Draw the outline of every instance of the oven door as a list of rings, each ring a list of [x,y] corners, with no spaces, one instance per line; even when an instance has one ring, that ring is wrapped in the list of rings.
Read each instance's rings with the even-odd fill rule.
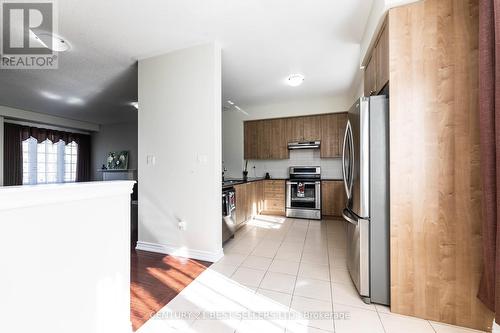
[[[287,181],[287,190],[286,207],[289,209],[314,209],[318,210],[321,208],[320,187],[320,181]]]

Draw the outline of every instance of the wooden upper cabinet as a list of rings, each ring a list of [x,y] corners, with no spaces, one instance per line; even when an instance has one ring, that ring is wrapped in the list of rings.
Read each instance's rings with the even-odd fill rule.
[[[339,114],[337,119],[338,135],[338,153],[339,151],[338,157],[342,156],[343,145],[343,141],[347,125],[348,115],[348,113],[342,113],[340,114]]]
[[[303,117],[295,117],[291,118],[287,118],[285,119],[286,125],[286,134],[287,142],[302,141],[304,136],[304,121]]]
[[[329,114],[321,116],[321,143],[320,154],[321,158],[336,158],[341,157],[342,151],[343,138],[347,121],[347,113],[339,113],[335,114]]]
[[[270,155],[271,128],[270,122],[265,120],[258,120],[257,123],[257,155],[256,159],[269,159]]]
[[[306,116],[308,117],[303,117],[303,140],[306,141],[311,141],[320,140],[321,138],[321,120],[322,116]]]
[[[385,25],[381,33],[375,50],[376,54],[377,63],[376,76],[376,89],[378,93],[382,90],[389,80],[389,38],[387,25]]]
[[[345,113],[311,116],[249,121],[244,122],[244,158],[256,160],[260,159],[265,160],[272,160],[289,159],[289,154],[287,143],[295,141],[321,141],[321,158],[335,158],[341,156],[341,146],[347,117]]]
[[[338,122],[339,116],[336,114],[323,115],[321,121],[321,141],[320,154],[321,158],[330,158],[339,156],[339,147],[338,140],[339,142],[338,127]]]
[[[370,55],[370,59],[365,67],[364,82],[364,92],[365,96],[369,96],[377,94],[382,90],[389,80],[389,31],[385,23],[380,33],[373,49]]]
[[[268,121],[270,128],[270,144],[269,159],[273,160],[288,159],[289,153],[287,146],[286,123],[286,119],[273,119]]]
[[[376,56],[372,55],[371,59],[369,61],[365,67],[364,82],[364,92],[365,96],[370,96],[376,94],[377,90],[376,79],[376,73],[377,63]]]
[[[258,159],[257,142],[258,138],[257,127],[258,121],[248,121],[244,123],[244,159]]]

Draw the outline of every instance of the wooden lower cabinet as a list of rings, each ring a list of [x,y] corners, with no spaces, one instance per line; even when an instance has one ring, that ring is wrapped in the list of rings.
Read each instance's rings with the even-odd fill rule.
[[[285,180],[263,180],[264,188],[263,192],[264,194],[264,206],[263,213],[271,215],[278,215],[285,216]]]
[[[338,181],[322,181],[321,184],[322,198],[322,216],[325,218],[330,218],[334,217],[338,218],[342,217],[342,211],[346,204],[346,198],[343,181]]]
[[[247,221],[247,193],[248,191],[247,184],[240,184],[242,185],[238,185],[234,186],[235,190],[236,200],[236,217],[235,219],[238,226]]]
[[[258,181],[259,182],[251,182],[235,186],[236,198],[236,223],[239,225],[251,219],[262,211],[263,203],[263,186],[262,182]]]

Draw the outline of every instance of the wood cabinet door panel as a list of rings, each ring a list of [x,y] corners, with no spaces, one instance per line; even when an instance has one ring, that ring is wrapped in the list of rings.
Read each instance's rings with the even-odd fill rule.
[[[320,152],[321,158],[329,158],[336,157],[340,156],[338,148],[339,146],[338,142],[339,138],[338,133],[338,123],[339,116],[335,114],[329,114],[321,117],[321,143]]]
[[[377,60],[376,63],[376,92],[379,93],[384,87],[389,80],[389,47],[388,30],[387,26],[384,26],[377,43],[377,46],[374,52]]]
[[[372,54],[372,56],[365,68],[364,79],[364,92],[365,96],[370,96],[376,93],[377,84],[376,81],[376,77],[377,63],[376,56],[377,52],[375,46],[375,49]]]
[[[268,120],[269,124],[270,138],[269,142],[270,146],[269,158],[273,160],[287,159],[289,157],[287,144],[286,125],[286,119],[271,119],[273,120]]]
[[[257,155],[256,159],[268,159],[270,155],[270,139],[271,129],[270,122],[266,120],[258,120],[257,123]]]
[[[257,159],[257,147],[258,143],[257,142],[258,138],[257,131],[257,121],[245,121],[244,124],[244,159],[248,160],[249,159]]]
[[[338,145],[337,149],[338,153],[338,157],[342,157],[343,143],[344,137],[347,125],[348,115],[347,113],[342,113],[338,115],[337,122],[338,129],[337,131],[338,139],[337,141]]]
[[[336,158],[341,157],[343,140],[346,125],[347,121],[347,113],[339,113],[335,114],[330,114],[322,116],[321,123],[321,146],[320,150],[321,154],[321,158]]]
[[[303,117],[303,140],[307,141],[311,141],[320,140],[321,136],[321,116],[306,116],[308,117]]]
[[[343,181],[332,181],[333,185],[333,200],[332,211],[333,211],[332,215],[336,217],[342,217],[342,212],[343,210],[346,206],[346,200],[347,200],[345,192],[344,185]]]
[[[293,118],[286,118],[286,132],[287,142],[302,141],[304,136],[304,125],[303,118],[301,117],[295,117]]]
[[[234,187],[235,188],[236,202],[236,224],[239,225],[247,220],[247,211],[246,207],[247,205],[246,184],[242,184]]]
[[[343,185],[343,181],[322,181],[322,216],[342,217],[342,212],[346,205],[346,197]]]
[[[264,180],[264,211],[269,212],[275,212],[280,214],[284,214],[285,210],[285,180]]]

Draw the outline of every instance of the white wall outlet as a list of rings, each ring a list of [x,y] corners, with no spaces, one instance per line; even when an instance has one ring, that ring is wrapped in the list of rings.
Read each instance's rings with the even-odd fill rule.
[[[187,226],[185,221],[179,221],[178,224],[178,229],[182,231],[185,231]]]

